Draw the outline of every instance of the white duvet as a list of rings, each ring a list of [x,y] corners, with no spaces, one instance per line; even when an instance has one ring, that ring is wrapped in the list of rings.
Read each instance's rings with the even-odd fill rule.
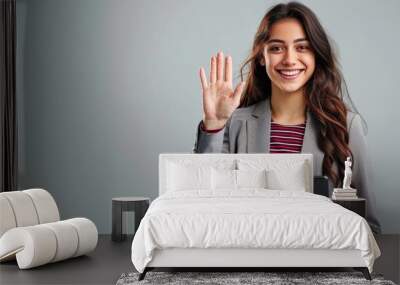
[[[135,235],[132,245],[132,261],[136,269],[141,273],[152,258],[154,249],[175,248],[270,248],[333,249],[359,249],[367,267],[371,273],[374,261],[380,255],[380,251],[368,224],[364,218],[334,203],[328,198],[318,195],[305,192],[251,189],[236,191],[224,191],[212,192],[188,190],[163,194],[152,202]]]

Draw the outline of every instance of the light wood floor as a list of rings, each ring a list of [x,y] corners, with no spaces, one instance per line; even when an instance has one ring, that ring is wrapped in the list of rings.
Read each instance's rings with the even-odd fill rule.
[[[87,256],[83,256],[27,270],[19,270],[15,261],[0,264],[0,285],[17,284],[115,284],[119,277],[122,273],[135,271],[130,258],[131,237],[124,242],[118,243],[112,242],[110,235],[100,235],[98,245],[95,251]],[[382,256],[375,262],[374,272],[380,273],[384,274],[385,278],[393,281],[399,284],[400,274],[400,235],[381,235],[376,238],[382,252]]]

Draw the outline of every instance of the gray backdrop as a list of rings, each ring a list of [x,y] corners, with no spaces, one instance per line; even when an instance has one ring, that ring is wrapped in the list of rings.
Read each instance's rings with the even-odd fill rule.
[[[92,219],[101,233],[111,233],[111,198],[118,196],[147,196],[154,199],[158,192],[158,154],[166,152],[192,152],[196,125],[202,117],[202,105],[198,72],[200,66],[208,67],[209,57],[220,49],[233,56],[235,76],[238,68],[248,53],[257,27],[266,10],[278,1],[219,1],[73,0],[17,0],[18,34],[17,66],[18,96],[20,188],[42,187],[50,191],[56,199],[63,219],[82,216]],[[398,52],[400,41],[398,36],[400,1],[354,1],[315,1],[303,1],[314,10],[339,50],[339,56],[352,98],[369,125],[368,142],[374,170],[374,187],[377,198],[378,212],[385,233],[400,233],[400,199],[398,165],[400,156],[397,147],[400,137],[397,124],[400,120],[398,91],[400,58]]]

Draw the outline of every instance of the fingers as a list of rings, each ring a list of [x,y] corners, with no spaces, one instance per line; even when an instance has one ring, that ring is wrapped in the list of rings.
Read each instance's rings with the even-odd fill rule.
[[[217,56],[211,56],[210,84],[213,84],[217,82],[215,81],[226,81],[232,85],[232,57],[228,55],[225,59],[223,52],[219,51],[221,52],[218,52]]]
[[[224,75],[223,71],[224,67],[224,56],[222,52],[219,52],[217,56],[217,81],[223,81],[224,79]]]
[[[231,84],[232,84],[232,60],[231,56],[227,56],[225,60],[225,81],[226,81]]]
[[[240,101],[240,100],[242,96],[241,96],[243,92],[245,84],[244,80],[243,82],[239,83],[236,87],[234,91],[233,97],[236,104],[239,105]]]
[[[203,91],[204,90],[208,87],[207,79],[205,73],[205,72],[203,68],[200,68],[200,78]]]
[[[211,59],[211,63],[210,80],[210,84],[215,84],[217,76],[216,64],[216,60],[215,56],[212,56]]]

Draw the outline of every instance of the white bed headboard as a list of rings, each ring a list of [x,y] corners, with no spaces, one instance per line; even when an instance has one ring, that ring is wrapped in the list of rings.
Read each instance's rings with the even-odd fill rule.
[[[231,163],[234,165],[234,169],[236,169],[236,160],[239,159],[253,160],[262,159],[266,159],[272,163],[284,160],[290,162],[300,162],[304,161],[306,166],[307,171],[306,176],[307,192],[313,193],[313,158],[312,154],[275,154],[259,153],[245,154],[209,153],[198,154],[188,153],[163,153],[159,155],[159,195],[160,195],[166,192],[167,178],[167,169],[168,161],[185,161],[198,163],[204,165],[204,164],[213,166],[216,165]]]

